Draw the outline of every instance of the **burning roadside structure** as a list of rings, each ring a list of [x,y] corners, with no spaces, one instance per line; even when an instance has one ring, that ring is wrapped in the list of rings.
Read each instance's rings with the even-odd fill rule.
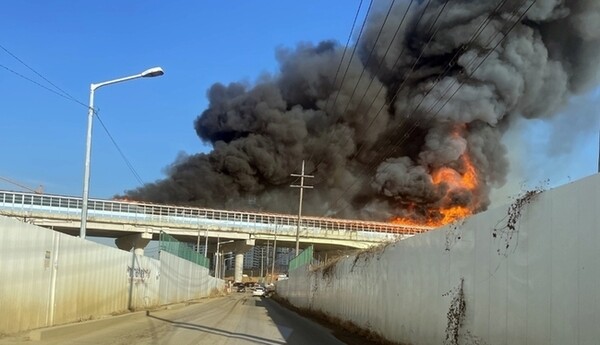
[[[369,11],[364,30],[353,47],[329,41],[316,44],[301,43],[295,49],[278,49],[279,72],[250,85],[242,83],[214,84],[208,91],[209,106],[195,120],[195,129],[200,139],[212,146],[212,151],[179,157],[169,168],[165,178],[125,193],[126,197],[134,200],[224,208],[292,212],[297,204],[296,196],[289,190],[290,174],[297,171],[303,158],[307,161],[307,171],[315,176],[315,188],[305,195],[305,214],[380,220],[409,224],[443,225],[461,217],[485,210],[490,204],[490,189],[504,185],[509,167],[506,148],[500,140],[517,118],[542,119],[550,117],[563,107],[570,96],[589,90],[598,81],[600,53],[600,2],[593,0],[457,0],[389,1],[374,1]]]

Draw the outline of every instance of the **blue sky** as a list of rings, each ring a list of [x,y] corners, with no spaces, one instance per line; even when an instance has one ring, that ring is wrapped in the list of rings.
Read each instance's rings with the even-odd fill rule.
[[[302,41],[315,42],[329,38],[345,43],[359,1],[247,1],[243,2],[209,1],[81,1],[29,2],[3,1],[3,17],[0,23],[0,44],[80,101],[87,104],[89,84],[137,73],[151,66],[162,66],[166,73],[163,77],[137,80],[100,89],[96,93],[96,105],[104,122],[143,180],[147,182],[161,178],[165,167],[181,152],[193,153],[210,150],[197,137],[193,128],[193,120],[207,105],[205,91],[215,82],[254,81],[263,73],[277,72],[275,49],[280,46],[291,47]],[[0,177],[10,178],[30,187],[43,185],[47,193],[80,195],[82,186],[86,115],[85,107],[59,97],[0,67],[0,112],[1,154]],[[523,182],[533,185],[549,177],[553,186],[594,173],[597,165],[598,120],[585,125],[566,142],[568,147],[557,151],[552,148],[557,126],[573,127],[573,122],[556,120],[554,127],[539,121],[520,125],[521,131],[509,134],[505,140],[513,160],[513,170],[506,188],[496,194],[502,198],[515,192]],[[107,198],[139,185],[97,121],[93,141],[91,197]],[[577,99],[565,112],[567,118],[576,111],[599,111],[598,91]],[[44,81],[0,49],[0,64],[39,82]],[[13,185],[0,181],[1,189],[19,189]]]
[[[155,1],[41,2],[3,1],[3,18],[0,22],[1,44],[48,79],[84,103],[88,103],[89,84],[137,73],[151,66],[162,66],[166,73],[160,78],[136,80],[99,89],[96,93],[96,105],[104,122],[143,180],[152,181],[162,177],[164,168],[181,152],[193,153],[208,150],[197,137],[193,128],[193,120],[208,104],[204,93],[214,82],[253,81],[263,73],[276,71],[275,49],[280,46],[292,47],[300,41],[315,42],[324,39],[346,41],[359,1],[262,1],[254,2]],[[82,186],[86,115],[85,107],[59,97],[5,70],[0,67],[0,105],[2,141],[0,175],[32,187],[43,185],[48,193],[80,195]],[[95,122],[93,142],[91,196],[109,197],[139,185],[99,124]],[[0,64],[41,82],[37,76],[0,49]],[[19,189],[13,185],[0,182],[0,188]]]

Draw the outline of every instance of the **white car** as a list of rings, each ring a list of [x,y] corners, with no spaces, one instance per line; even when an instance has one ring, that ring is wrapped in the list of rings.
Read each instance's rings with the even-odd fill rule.
[[[264,296],[265,292],[265,289],[262,287],[256,287],[252,293],[253,296]]]

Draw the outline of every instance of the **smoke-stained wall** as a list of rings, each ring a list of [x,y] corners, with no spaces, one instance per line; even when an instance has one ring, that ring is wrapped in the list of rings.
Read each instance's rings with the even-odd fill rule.
[[[531,194],[512,204],[490,210],[467,219],[463,223],[450,225],[394,243],[382,248],[340,258],[337,262],[310,270],[304,267],[291,271],[289,280],[277,281],[277,294],[297,307],[323,313],[377,334],[393,342],[403,344],[486,344],[490,345],[597,344],[600,337],[600,253],[597,248],[600,237],[598,226],[600,219],[600,174],[539,194]]]
[[[504,185],[509,168],[506,148],[501,142],[503,134],[517,118],[547,119],[560,110],[572,95],[586,91],[598,81],[600,53],[600,3],[592,0],[512,0],[452,1],[433,0],[429,1],[374,1],[364,31],[357,43],[346,50],[338,43],[326,41],[317,44],[301,43],[294,49],[278,49],[279,74],[263,78],[254,85],[240,83],[214,84],[208,92],[209,105],[194,122],[199,139],[213,146],[212,151],[179,158],[168,168],[168,177],[126,193],[129,198],[156,202],[289,212],[296,207],[296,195],[289,190],[290,173],[298,172],[301,160],[306,159],[309,172],[315,175],[316,188],[305,194],[305,213],[385,220],[396,217],[406,217],[416,221],[444,219],[445,211],[457,208],[477,212],[488,208],[490,189]],[[595,116],[589,113],[570,116]]]

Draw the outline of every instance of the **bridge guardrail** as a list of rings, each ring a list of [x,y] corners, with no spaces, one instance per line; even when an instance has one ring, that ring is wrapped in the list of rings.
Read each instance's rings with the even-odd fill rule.
[[[167,216],[172,219],[190,220],[197,219],[224,221],[259,224],[272,224],[292,226],[297,226],[297,217],[289,215],[219,210],[193,207],[171,206],[127,201],[113,200],[90,199],[88,205],[91,217],[95,213],[99,214],[106,213],[131,218],[151,216]],[[5,191],[0,191],[0,207],[12,209],[20,209],[25,210],[32,209],[58,213],[80,214],[82,205],[81,198],[44,194],[39,194]],[[324,230],[380,232],[411,235],[425,232],[432,229],[428,227],[406,226],[389,223],[302,216],[300,226],[307,228],[318,228]]]

